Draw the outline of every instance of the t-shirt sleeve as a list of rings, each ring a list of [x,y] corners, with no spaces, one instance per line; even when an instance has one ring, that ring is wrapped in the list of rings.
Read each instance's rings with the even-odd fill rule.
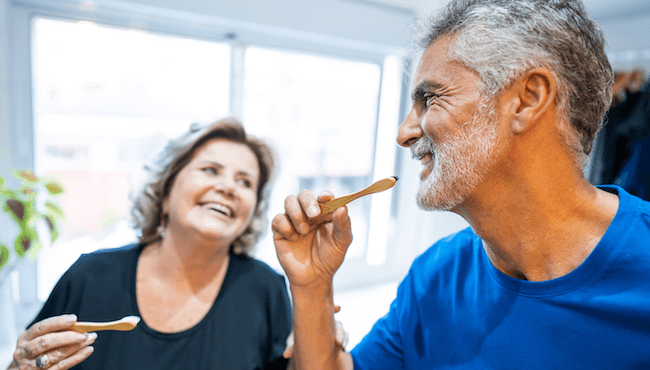
[[[403,369],[403,355],[400,335],[395,313],[395,302],[392,303],[390,312],[385,316],[376,322],[371,330],[363,339],[359,344],[355,346],[351,352],[355,370]]]
[[[285,281],[283,276],[277,275],[278,281],[278,285],[274,284],[274,288],[270,300],[270,310],[269,314],[270,318],[271,326],[269,353],[265,370],[286,369],[288,361],[282,356],[286,346],[286,341],[291,330],[292,326],[292,317],[291,306],[287,290]]]

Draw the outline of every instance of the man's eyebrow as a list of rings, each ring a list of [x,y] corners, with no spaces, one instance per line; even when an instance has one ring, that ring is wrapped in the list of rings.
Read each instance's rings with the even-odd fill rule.
[[[425,93],[430,92],[433,90],[438,90],[442,89],[442,85],[438,83],[430,81],[423,81],[413,88],[411,96],[413,100],[417,100],[422,97]]]

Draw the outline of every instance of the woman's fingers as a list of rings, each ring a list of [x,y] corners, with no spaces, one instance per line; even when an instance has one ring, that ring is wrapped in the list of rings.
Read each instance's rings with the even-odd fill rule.
[[[43,336],[45,334],[70,329],[76,323],[77,319],[76,315],[63,315],[51,317],[38,322],[33,325],[25,332],[21,336],[24,341],[29,341],[35,338]]]
[[[90,346],[85,346],[70,356],[61,360],[61,361],[55,363],[49,362],[52,364],[51,367],[47,367],[48,370],[64,370],[69,369],[77,365],[89,357],[94,351],[94,347]]]
[[[336,321],[336,344],[342,348],[343,348],[344,350],[348,343],[349,339],[349,335],[343,328],[342,322]]]
[[[294,333],[293,328],[292,330],[288,337],[286,341],[286,347],[284,352],[283,353],[283,357],[288,359],[292,357],[293,357],[294,341]]]
[[[62,315],[43,320],[35,324],[19,336],[14,354],[14,361],[21,368],[37,368],[38,365],[53,369],[67,369],[79,363],[89,356],[94,349],[87,349],[97,338],[97,333],[81,334],[70,330],[78,318],[74,315]]]
[[[53,365],[59,363],[68,358],[73,356],[78,352],[82,350],[87,351],[84,349],[94,343],[97,337],[97,333],[91,333],[86,335],[86,339],[81,342],[75,343],[73,344],[55,348],[51,350],[44,352],[47,356],[49,363]],[[81,339],[81,334],[80,336],[76,339]]]
[[[19,347],[17,351],[18,356],[24,358],[32,358],[44,353],[67,347],[76,347],[75,351],[82,346],[90,339],[93,343],[96,338],[97,334],[82,334],[72,331],[64,331],[66,332],[49,333],[25,342],[19,343]],[[66,358],[72,352],[66,354]]]

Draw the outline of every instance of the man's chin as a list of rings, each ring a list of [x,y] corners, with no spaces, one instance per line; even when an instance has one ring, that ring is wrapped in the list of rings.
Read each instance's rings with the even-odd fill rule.
[[[416,198],[418,207],[427,211],[449,211],[458,206],[462,201],[462,192],[454,186],[452,186],[448,183],[443,183],[440,178],[425,178],[421,183]]]

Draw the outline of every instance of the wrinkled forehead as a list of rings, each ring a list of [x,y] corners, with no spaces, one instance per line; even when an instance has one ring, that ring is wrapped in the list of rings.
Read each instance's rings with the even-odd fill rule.
[[[418,61],[416,70],[411,85],[412,92],[421,85],[440,86],[449,86],[459,79],[464,79],[469,75],[479,78],[478,73],[463,64],[453,56],[453,49],[456,43],[457,38],[453,35],[445,35],[435,40],[423,50]]]

